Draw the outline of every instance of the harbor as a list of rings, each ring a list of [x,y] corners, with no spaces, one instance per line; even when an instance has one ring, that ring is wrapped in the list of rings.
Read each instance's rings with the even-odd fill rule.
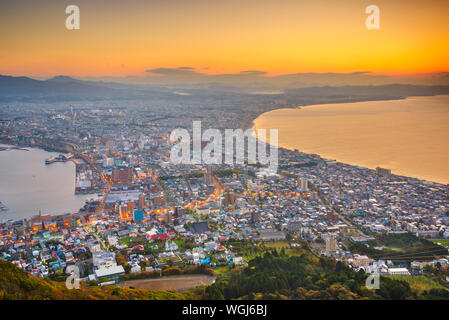
[[[56,156],[53,156],[45,160],[45,164],[48,165],[55,162],[64,162],[68,161],[72,159],[74,155],[71,153],[67,153],[69,154],[60,154]]]
[[[64,153],[70,161],[66,161],[51,165],[46,165],[44,160],[57,157],[60,153],[49,152],[41,149],[28,147],[29,151],[25,152],[9,145],[1,145],[0,147],[9,149],[0,153],[0,161],[2,165],[0,172],[0,202],[0,221],[11,219],[16,220],[33,216],[41,209],[45,214],[60,214],[70,212],[78,212],[88,198],[93,196],[75,192],[77,172],[83,170],[82,166],[78,171],[77,166],[78,159],[70,157],[70,154]]]

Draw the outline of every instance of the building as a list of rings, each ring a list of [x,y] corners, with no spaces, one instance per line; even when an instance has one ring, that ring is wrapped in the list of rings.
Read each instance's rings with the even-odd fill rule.
[[[138,202],[139,208],[146,208],[146,202],[145,195],[143,194],[139,194],[139,198]]]
[[[326,253],[334,253],[337,249],[337,242],[336,238],[332,235],[330,235],[325,238],[326,249]]]
[[[165,202],[165,200],[163,194],[161,194],[159,195],[154,197],[153,201],[154,205],[163,206]]]
[[[161,215],[159,219],[165,223],[172,223],[173,221],[172,213],[170,212],[166,212],[166,213]]]
[[[134,222],[139,223],[141,223],[143,220],[143,210],[134,210],[133,217]]]
[[[227,205],[233,205],[235,203],[236,199],[236,197],[235,193],[231,192],[226,192],[225,194],[224,203],[225,207]]]
[[[128,206],[126,204],[122,204],[121,206],[120,204],[119,211],[119,215],[121,220],[125,220],[128,219]]]
[[[105,158],[103,161],[103,167],[110,167],[114,166],[114,158]]]
[[[97,281],[106,280],[111,280],[116,279],[121,275],[125,273],[123,266],[119,265],[120,266],[116,266],[107,268],[102,268],[95,270],[95,277]]]
[[[316,191],[312,191],[311,194],[310,199],[313,201],[317,201],[318,199],[318,193]]]
[[[383,176],[387,176],[391,175],[391,170],[379,167],[376,167],[376,173],[379,175]]]
[[[440,232],[437,230],[417,230],[416,235],[418,237],[431,238],[435,239],[440,237]]]
[[[175,207],[175,211],[174,213],[175,217],[183,217],[185,214],[185,208],[181,207]]]
[[[133,213],[133,212],[135,205],[134,201],[128,201],[127,204],[128,213],[130,214]]]
[[[264,232],[260,232],[258,239],[263,241],[272,240],[284,240],[285,238],[285,233],[280,231],[262,231]]]
[[[259,220],[260,219],[260,215],[257,211],[253,210],[251,212],[251,217],[250,222],[252,225],[256,224]]]
[[[116,184],[132,184],[133,172],[132,168],[126,167],[122,167],[124,168],[116,168],[112,170],[112,174],[111,178],[113,183]]]
[[[327,221],[332,222],[337,222],[339,219],[339,215],[335,212],[332,210],[327,213]]]
[[[115,253],[107,251],[102,251],[98,252],[94,252],[92,255],[92,262],[95,267],[99,269],[105,268],[109,268],[117,266],[115,255]]]
[[[369,266],[370,262],[370,259],[365,255],[354,254],[353,261],[355,266],[358,267],[365,267]]]
[[[411,275],[408,269],[406,268],[389,268],[388,270],[388,274],[391,275]]]
[[[308,180],[304,178],[300,178],[299,180],[300,190],[303,192],[307,192],[309,191],[308,184]]]
[[[201,222],[196,222],[192,223],[190,227],[190,231],[193,233],[200,234],[208,232],[210,232],[209,226],[207,221],[199,221]]]
[[[204,175],[204,181],[207,183],[213,183],[213,172],[212,167],[211,165],[207,165],[206,169],[206,173]]]

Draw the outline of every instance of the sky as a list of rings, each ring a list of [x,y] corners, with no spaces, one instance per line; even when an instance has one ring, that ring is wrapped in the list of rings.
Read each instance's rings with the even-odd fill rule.
[[[299,73],[319,73],[330,72],[341,73],[366,72],[377,75],[425,75],[449,71],[449,1],[442,0],[240,0],[74,0],[0,0],[0,74],[39,77],[48,77],[61,74],[82,77],[157,77],[167,73],[187,75],[192,73],[213,74],[231,74],[245,72],[259,72],[265,76]],[[380,30],[368,30],[365,26],[365,8],[372,3],[380,8]],[[67,30],[65,26],[66,15],[65,8],[69,5],[77,5],[80,10],[80,30]]]

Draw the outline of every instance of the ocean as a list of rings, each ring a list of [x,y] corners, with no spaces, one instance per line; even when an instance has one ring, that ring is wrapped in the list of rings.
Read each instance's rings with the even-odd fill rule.
[[[403,100],[373,101],[350,103],[304,106],[297,109],[279,109],[262,114],[254,122],[254,128],[279,129],[279,146],[290,149],[297,149],[302,152],[318,154],[324,158],[335,159],[340,162],[371,168],[381,167],[391,169],[393,173],[446,184],[449,183],[449,95],[412,97]]]

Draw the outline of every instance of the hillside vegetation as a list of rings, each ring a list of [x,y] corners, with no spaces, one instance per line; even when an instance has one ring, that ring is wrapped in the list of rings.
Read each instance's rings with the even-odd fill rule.
[[[44,279],[33,276],[9,262],[0,261],[0,299],[29,300],[61,300],[65,299],[78,300],[86,300],[90,299],[109,300],[142,300],[140,299],[150,300],[194,299],[193,293],[183,293],[183,294],[173,291],[158,291],[144,290],[120,288],[115,286],[91,287],[84,287],[82,284],[80,290],[72,289],[67,289],[64,282],[56,282],[48,279]]]
[[[291,249],[269,249],[263,253],[257,255],[249,261],[247,266],[234,267],[230,266],[216,273],[217,279],[213,285],[200,287],[183,293],[175,291],[159,291],[121,288],[116,286],[90,286],[82,282],[81,289],[67,289],[64,282],[58,282],[33,276],[9,262],[0,261],[0,299],[73,299],[77,300],[96,299],[132,300],[177,299],[263,299],[340,300],[379,299],[393,300],[408,299],[449,299],[449,290],[428,278],[422,277],[395,277],[381,276],[379,290],[370,290],[366,288],[365,283],[367,276],[364,272],[356,272],[343,263],[323,256],[317,256],[307,247]]]
[[[286,254],[284,250],[273,250],[251,260],[247,267],[235,269],[226,274],[219,276],[216,282],[205,290],[206,298],[213,299],[290,299],[313,300],[323,299],[342,300],[377,299],[393,300],[412,299],[449,299],[449,291],[428,280],[425,286],[418,286],[414,283],[410,283],[403,278],[380,277],[380,290],[370,290],[366,288],[365,283],[367,276],[363,271],[357,272],[342,263],[326,257],[317,257],[309,250],[299,250],[297,255]]]

